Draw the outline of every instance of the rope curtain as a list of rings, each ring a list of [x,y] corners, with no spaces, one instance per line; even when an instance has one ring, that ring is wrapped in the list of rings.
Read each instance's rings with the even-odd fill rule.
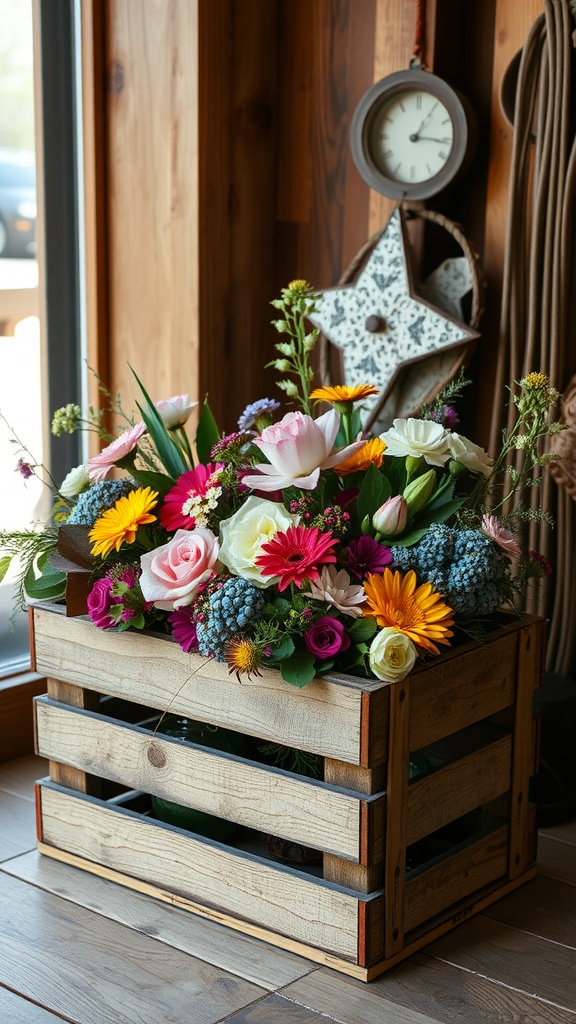
[[[576,175],[576,100],[573,73],[576,2],[572,0],[543,0],[544,10],[533,25],[523,49],[517,84],[501,318],[495,396],[503,395],[507,384],[533,371],[544,371],[558,390],[564,391],[576,369],[574,331],[576,324],[576,281],[574,262]],[[552,563],[555,575],[537,580],[526,605],[526,611],[550,618],[547,669],[562,674],[574,674],[576,649],[576,575],[573,571],[576,530],[576,505],[564,487],[559,487],[546,469],[539,487],[526,496],[533,508],[548,508],[557,520],[554,531],[544,522],[529,521],[524,539],[529,549],[544,553]],[[506,412],[497,400],[492,414],[490,451],[500,450],[502,430],[513,422],[513,407]]]

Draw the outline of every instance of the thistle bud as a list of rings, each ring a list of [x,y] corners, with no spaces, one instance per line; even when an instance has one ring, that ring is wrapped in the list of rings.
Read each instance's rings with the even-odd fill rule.
[[[423,509],[430,498],[436,487],[436,474],[434,469],[430,469],[429,471],[410,483],[404,490],[403,495],[407,505],[409,515],[412,516]]]
[[[390,497],[373,515],[372,520],[373,528],[384,537],[392,537],[402,533],[406,525],[408,508],[406,500],[401,496]]]

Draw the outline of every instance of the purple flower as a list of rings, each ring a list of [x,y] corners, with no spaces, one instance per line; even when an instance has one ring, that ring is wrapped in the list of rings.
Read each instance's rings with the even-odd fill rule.
[[[446,429],[453,430],[459,423],[459,417],[453,406],[445,406],[443,410],[443,424]]]
[[[118,602],[111,596],[111,591],[114,584],[113,580],[108,577],[103,577],[95,582],[87,598],[87,606],[89,615],[92,620],[98,627],[103,629],[113,627],[116,623],[109,613],[112,606]]]
[[[245,431],[250,429],[256,425],[260,430],[271,422],[271,414],[275,411],[280,408],[280,402],[266,398],[247,405],[243,412],[238,419],[238,426],[241,431]],[[259,423],[262,419],[262,425]]]
[[[348,649],[350,645],[350,639],[342,622],[330,616],[323,616],[312,625],[305,635],[305,642],[308,649],[315,657],[324,659],[332,657]]]
[[[178,609],[172,612],[168,620],[172,629],[172,633],[184,652],[196,651],[198,648],[195,623],[191,616],[190,608],[186,606]]]
[[[28,463],[21,457],[18,461],[16,471],[20,473],[24,479],[29,479],[33,474],[33,470],[30,464]]]
[[[393,558],[391,549],[367,535],[364,535],[350,543],[346,557],[346,564],[351,573],[360,581],[364,580],[368,573],[379,574],[383,572],[384,568],[392,562]]]

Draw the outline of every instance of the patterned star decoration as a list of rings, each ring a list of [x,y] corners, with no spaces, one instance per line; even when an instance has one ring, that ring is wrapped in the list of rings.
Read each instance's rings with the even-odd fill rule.
[[[363,269],[353,284],[326,290],[320,294],[310,320],[342,353],[345,384],[352,386],[369,383],[379,387],[379,394],[365,403],[363,416],[365,428],[374,428],[378,414],[402,369],[435,353],[474,341],[479,333],[414,294],[403,209],[397,206]]]

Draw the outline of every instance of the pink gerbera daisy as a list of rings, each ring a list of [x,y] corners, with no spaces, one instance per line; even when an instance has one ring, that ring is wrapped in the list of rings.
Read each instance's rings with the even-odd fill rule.
[[[145,424],[141,422],[123,433],[102,451],[88,461],[88,474],[90,482],[99,482],[104,480],[112,468],[123,458],[135,449],[140,439],[146,430]]]
[[[284,591],[290,583],[294,583],[300,588],[305,578],[317,582],[319,578],[318,565],[325,563],[336,563],[336,557],[333,550],[338,541],[331,532],[323,533],[317,528],[307,528],[303,526],[290,526],[285,532],[278,532],[272,540],[262,545],[262,553],[256,557],[255,562],[260,567],[262,575],[278,577],[278,591]]]
[[[207,525],[210,512],[216,509],[219,499],[222,494],[222,488],[219,482],[220,472],[225,467],[223,463],[209,463],[205,465],[200,464],[194,469],[183,474],[172,489],[166,495],[160,514],[160,523],[168,532],[180,529],[192,530],[196,527],[203,527]]]

